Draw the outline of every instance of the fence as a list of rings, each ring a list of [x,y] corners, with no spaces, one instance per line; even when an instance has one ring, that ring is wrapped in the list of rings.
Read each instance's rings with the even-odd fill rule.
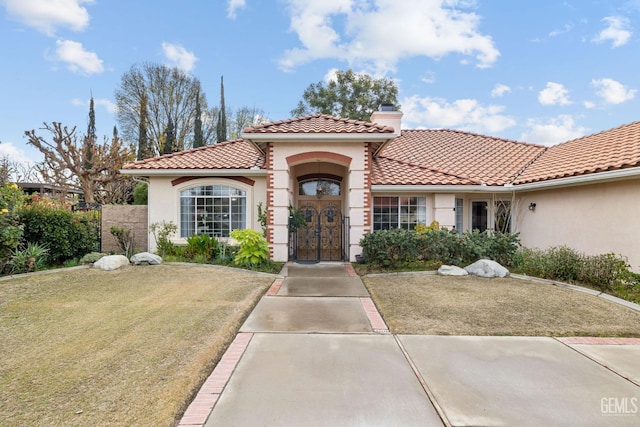
[[[122,227],[132,230],[134,237],[134,252],[145,251],[148,249],[148,206],[144,205],[102,205],[102,212],[101,241],[101,252],[107,253],[112,251],[117,252],[119,248],[114,238],[109,231],[112,226]]]

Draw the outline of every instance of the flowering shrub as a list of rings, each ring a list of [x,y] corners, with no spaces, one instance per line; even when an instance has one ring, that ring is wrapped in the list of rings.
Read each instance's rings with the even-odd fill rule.
[[[5,267],[13,252],[18,246],[23,233],[23,228],[18,213],[24,202],[24,196],[22,191],[15,183],[7,183],[0,187],[0,274],[4,271]]]

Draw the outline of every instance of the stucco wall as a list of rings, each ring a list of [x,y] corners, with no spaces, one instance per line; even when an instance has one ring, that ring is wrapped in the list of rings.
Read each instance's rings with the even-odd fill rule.
[[[253,181],[252,185],[224,177],[206,177],[189,180],[175,185],[171,183],[180,176],[171,176],[167,177],[151,177],[148,196],[149,206],[154,207],[148,211],[148,223],[151,224],[163,221],[172,222],[178,226],[178,232],[171,240],[177,245],[186,245],[186,239],[180,237],[180,191],[194,186],[219,184],[234,187],[246,191],[247,215],[247,226],[257,230],[261,230],[258,220],[257,207],[261,201],[266,206],[266,179],[262,176],[249,176],[248,178]],[[156,251],[156,244],[153,235],[149,235],[148,246],[150,251]]]
[[[134,236],[134,251],[146,251],[148,246],[148,228],[147,224],[148,210],[147,205],[102,205],[101,238],[101,252],[121,251],[110,231],[111,226],[123,227],[133,231]]]
[[[565,245],[591,255],[613,252],[627,257],[632,268],[636,271],[640,271],[640,179],[607,183],[517,194],[516,228],[521,234],[522,244],[527,247],[547,248],[554,246]],[[527,209],[531,202],[536,204],[534,212]]]

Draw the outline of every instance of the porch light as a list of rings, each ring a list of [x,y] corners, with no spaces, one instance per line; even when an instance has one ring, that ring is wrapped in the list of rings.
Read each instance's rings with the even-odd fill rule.
[[[535,202],[531,202],[528,207],[529,210],[531,211],[535,211],[536,207],[536,203]]]

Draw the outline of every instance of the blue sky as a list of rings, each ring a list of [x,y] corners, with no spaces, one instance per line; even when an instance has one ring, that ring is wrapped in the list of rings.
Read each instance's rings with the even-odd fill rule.
[[[40,128],[43,122],[58,121],[85,131],[90,94],[95,98],[98,136],[109,135],[116,124],[114,93],[122,75],[134,65],[149,61],[177,66],[199,78],[211,106],[219,102],[220,76],[224,75],[226,108],[258,107],[272,120],[288,119],[307,85],[330,78],[334,69],[348,69],[397,80],[404,128],[452,128],[528,142],[551,144],[616,127],[640,119],[640,0],[278,0],[183,0],[135,1],[113,0],[0,0],[0,155],[15,161],[41,160],[38,151],[26,144],[23,131]]]

